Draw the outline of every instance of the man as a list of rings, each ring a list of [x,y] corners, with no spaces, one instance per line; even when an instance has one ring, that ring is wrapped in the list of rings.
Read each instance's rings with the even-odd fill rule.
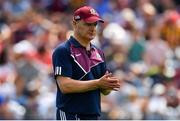
[[[94,9],[88,6],[84,6],[76,10],[74,14],[73,21],[74,35],[70,37],[70,39],[58,46],[55,50],[53,54],[53,62],[54,72],[58,90],[57,91],[56,105],[57,107],[57,113],[56,115],[58,120],[96,120],[100,115],[100,91],[104,94],[109,94],[112,89],[117,91],[120,86],[119,78],[113,77],[111,73],[106,72],[106,66],[104,56],[102,51],[94,46],[89,42],[96,36],[96,27],[99,22],[104,22],[97,13]]]

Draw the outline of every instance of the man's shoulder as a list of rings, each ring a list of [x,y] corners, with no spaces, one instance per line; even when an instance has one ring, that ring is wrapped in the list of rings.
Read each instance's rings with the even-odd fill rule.
[[[58,45],[57,46],[55,49],[56,51],[63,50],[68,50],[70,44],[69,43],[67,39],[66,41],[65,41],[62,43]]]
[[[103,53],[103,50],[95,45],[93,44],[92,43],[92,47],[98,51],[98,52]]]
[[[68,41],[66,41],[60,44],[55,48],[53,53],[68,53],[69,51],[69,45]]]
[[[91,46],[96,49],[99,50],[100,50],[102,49],[96,46],[96,45],[91,43]]]

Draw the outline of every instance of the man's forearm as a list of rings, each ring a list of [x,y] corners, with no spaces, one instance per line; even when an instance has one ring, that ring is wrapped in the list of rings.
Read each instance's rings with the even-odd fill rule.
[[[108,73],[104,75],[99,79],[91,80],[84,81],[76,80],[75,80],[68,77],[58,76],[57,79],[58,85],[60,89],[62,92],[63,93],[78,93],[85,92],[93,90],[100,89],[106,90],[105,92],[104,90],[104,94],[108,94],[109,92],[107,90],[113,90],[117,91],[120,86],[119,78],[118,80],[116,77],[112,77],[111,74],[112,73]]]
[[[82,81],[76,80],[66,77],[59,77],[57,78],[58,82],[58,85],[60,88],[63,94],[64,92],[64,94],[71,93],[76,93],[85,92],[97,89],[99,88],[98,85],[98,80],[94,80]]]

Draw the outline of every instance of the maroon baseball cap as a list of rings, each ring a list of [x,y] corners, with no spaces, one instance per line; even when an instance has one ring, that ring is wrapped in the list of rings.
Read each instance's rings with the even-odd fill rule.
[[[100,17],[98,13],[97,14],[96,10],[89,6],[85,6],[78,8],[74,13],[74,20],[82,20],[88,23],[93,23],[98,21],[104,23],[104,22]]]

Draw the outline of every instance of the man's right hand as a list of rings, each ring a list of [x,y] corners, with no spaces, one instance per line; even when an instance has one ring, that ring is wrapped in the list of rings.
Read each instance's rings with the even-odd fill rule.
[[[118,91],[120,87],[120,80],[117,78],[112,76],[112,73],[107,73],[101,77],[98,81],[98,84],[99,88],[109,90],[113,90]]]

